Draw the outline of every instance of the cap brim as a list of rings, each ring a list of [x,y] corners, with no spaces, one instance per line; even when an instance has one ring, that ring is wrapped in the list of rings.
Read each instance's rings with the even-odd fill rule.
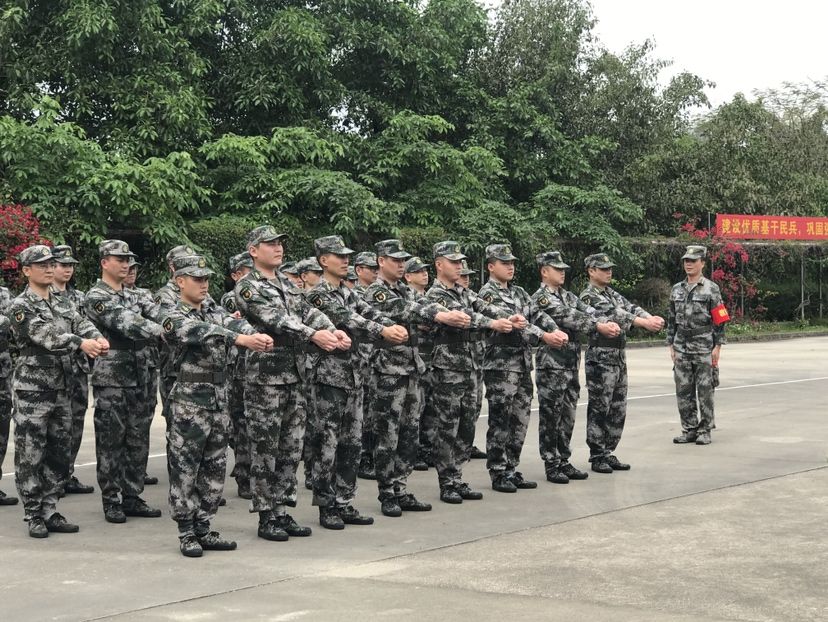
[[[125,257],[130,257],[137,258],[136,254],[130,252],[126,253],[120,252],[106,252],[102,257],[112,256]]]
[[[456,253],[454,254],[439,255],[438,257],[445,257],[445,258],[450,260],[451,261],[460,261],[468,258],[464,255],[460,253]]]
[[[372,268],[378,268],[378,263],[374,262],[361,262],[363,263],[358,263],[354,264],[354,267],[360,267],[360,266]]]
[[[54,260],[58,262],[56,263],[67,264],[78,264],[79,262],[73,258],[59,258],[61,259],[56,259]]]
[[[517,257],[513,255],[509,254],[510,255],[495,255],[488,258],[503,261],[513,261],[517,260]]]
[[[175,277],[185,276],[200,277],[205,277],[214,276],[215,272],[210,269],[206,268],[196,268],[194,269],[186,269],[182,271],[176,271],[174,274]]]
[[[409,253],[402,251],[401,252],[391,253],[389,253],[383,256],[385,256],[390,257],[396,259],[407,259],[413,256]]]
[[[45,257],[39,258],[36,260],[30,261],[25,263],[19,262],[23,265],[30,265],[38,263],[43,263],[49,261],[54,261],[54,257],[51,255]]]
[[[681,257],[682,260],[687,259],[701,259],[701,257],[695,255],[687,254],[686,254]]]

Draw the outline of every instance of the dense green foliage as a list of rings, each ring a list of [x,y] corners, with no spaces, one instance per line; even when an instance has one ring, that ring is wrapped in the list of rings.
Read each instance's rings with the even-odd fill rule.
[[[675,236],[677,211],[692,220],[717,211],[744,213],[825,214],[828,203],[828,95],[822,83],[766,93],[755,103],[740,97],[693,122],[690,114],[707,104],[704,79],[683,72],[662,86],[658,74],[664,67],[649,42],[633,44],[621,55],[610,53],[593,35],[594,20],[587,0],[507,0],[488,13],[477,0],[82,0],[0,0],[0,203],[25,203],[36,213],[47,237],[85,247],[111,235],[128,238],[154,257],[186,239],[211,254],[217,268],[238,246],[241,230],[251,223],[272,222],[291,232],[290,256],[307,255],[314,236],[338,231],[359,249],[382,237],[401,235],[422,255],[438,238],[453,237],[466,245],[477,264],[484,245],[510,239],[523,260],[521,279],[530,280],[530,259],[541,248],[567,239],[581,254],[602,248],[620,257],[638,279],[644,275],[645,256],[626,240],[631,236]]]

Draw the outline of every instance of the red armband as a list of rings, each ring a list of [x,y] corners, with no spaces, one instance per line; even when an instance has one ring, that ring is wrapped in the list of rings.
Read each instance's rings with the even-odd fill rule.
[[[715,326],[718,326],[727,322],[731,320],[728,311],[723,303],[715,307],[711,311],[712,321]]]

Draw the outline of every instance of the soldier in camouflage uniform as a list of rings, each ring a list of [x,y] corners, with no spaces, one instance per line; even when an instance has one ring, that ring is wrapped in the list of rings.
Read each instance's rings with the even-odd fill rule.
[[[488,405],[487,464],[494,491],[513,493],[520,489],[537,489],[537,482],[525,480],[522,474],[517,470],[529,422],[534,387],[532,377],[532,347],[541,343],[553,347],[560,347],[564,342],[564,335],[559,331],[546,331],[530,323],[523,329],[504,334],[491,333],[485,342],[485,353],[483,365]],[[485,251],[489,279],[478,294],[481,299],[510,313],[530,317],[532,313],[531,296],[522,288],[513,284],[516,258],[508,244],[492,244]]]
[[[247,249],[254,261],[254,270],[238,282],[235,289],[236,302],[241,313],[256,330],[270,335],[274,341],[272,353],[249,352],[247,359],[247,374],[244,397],[250,439],[252,503],[251,511],[259,513],[258,536],[270,540],[287,540],[289,536],[310,536],[311,528],[299,526],[286,512],[285,506],[290,500],[290,492],[295,483],[296,471],[301,454],[305,423],[304,358],[299,352],[310,342],[326,351],[349,348],[351,344],[347,335],[337,329],[323,313],[308,304],[301,292],[276,271],[283,258],[282,240],[287,236],[277,233],[270,225],[254,228],[247,236]]]
[[[19,352],[13,380],[15,412],[15,461],[18,492],[23,500],[25,517],[30,537],[45,538],[50,532],[75,533],[80,529],[66,520],[56,509],[58,497],[68,478],[71,451],[72,417],[69,392],[71,388],[72,357],[81,355],[93,358],[107,353],[109,345],[96,328],[75,310],[67,300],[53,295],[48,287],[53,283],[55,262],[49,248],[42,245],[34,245],[21,252],[19,258],[23,272],[29,283],[27,289],[12,302],[9,312],[12,323],[11,329]]]
[[[229,408],[232,431],[229,442],[234,452],[234,467],[231,473],[237,483],[238,496],[248,500],[253,497],[250,489],[250,459],[249,438],[244,407],[244,387],[246,372],[246,351],[233,346],[228,357],[228,371],[232,377],[229,387]],[[236,283],[253,269],[253,261],[247,251],[233,256],[229,261],[229,271],[232,280]],[[221,306],[232,314],[240,314],[235,299],[234,290],[225,293],[221,299]]]
[[[714,427],[714,407],[713,403],[714,381],[713,369],[718,368],[721,347],[725,342],[724,323],[714,323],[712,311],[723,304],[719,286],[703,276],[707,251],[705,246],[689,246],[682,258],[686,279],[674,285],[671,292],[667,328],[667,343],[674,365],[674,375],[677,399],[683,433],[673,439],[676,444],[694,443],[704,445],[711,443],[710,431]]]
[[[149,446],[150,417],[147,407],[152,386],[150,362],[152,347],[157,345],[162,330],[157,321],[160,308],[122,286],[128,274],[130,259],[135,257],[125,242],[118,240],[105,240],[99,246],[102,276],[86,294],[85,305],[86,315],[110,342],[110,353],[97,361],[92,373],[92,383],[95,402],[94,416],[98,482],[101,490],[105,519],[113,523],[124,523],[127,516],[159,518],[162,511],[151,507],[140,497],[144,488]]]
[[[373,382],[373,375],[369,373],[365,380],[363,387],[363,412],[362,453],[358,473],[359,478],[372,480],[376,478],[374,461],[375,439],[374,426],[371,418],[370,399]],[[376,280],[378,268],[376,253],[370,252],[361,252],[356,255],[354,262],[354,270],[358,277],[358,281],[354,288],[359,296],[364,297],[367,288]],[[357,348],[364,360],[365,365],[370,369],[370,360],[373,350],[371,342],[365,341],[357,344]]]
[[[354,289],[356,286],[359,280],[353,267],[354,266],[349,266],[345,277],[343,280],[343,284],[350,289]]]
[[[72,442],[70,460],[70,476],[66,483],[64,491],[67,494],[88,494],[95,491],[92,486],[82,484],[74,475],[74,465],[81,445],[84,427],[85,414],[88,406],[88,375],[91,369],[88,359],[84,357],[73,357],[72,362],[73,366],[72,373],[66,378],[70,385],[69,391],[72,416]],[[55,277],[51,289],[53,294],[64,299],[74,310],[83,315],[84,293],[69,285],[77,263],[71,246],[61,245],[53,247],[52,254],[56,262]]]
[[[210,530],[210,524],[218,509],[222,495],[226,470],[226,451],[230,424],[228,406],[229,369],[228,355],[231,348],[238,346],[263,352],[272,348],[273,340],[268,335],[257,334],[245,320],[235,318],[222,307],[206,301],[212,270],[208,269],[204,257],[194,255],[175,258],[173,262],[175,268],[174,277],[180,292],[180,301],[174,309],[166,312],[162,321],[166,340],[170,345],[177,379],[169,395],[170,404],[169,425],[167,436],[167,460],[170,485],[169,502],[172,520],[177,521],[181,553],[188,557],[200,557],[204,550],[234,550],[237,543],[225,539],[218,532]]]
[[[589,283],[580,295],[581,301],[621,326],[621,333],[615,338],[604,337],[596,332],[591,334],[588,347],[585,354],[585,372],[588,390],[587,431],[587,444],[590,449],[590,460],[596,472],[611,473],[615,470],[629,470],[630,465],[622,462],[613,454],[620,441],[626,416],[627,386],[627,370],[625,350],[627,332],[633,325],[656,333],[664,327],[664,318],[651,315],[643,309],[635,305],[609,286],[612,281],[612,269],[615,265],[605,253],[589,255],[584,261],[589,277]]]
[[[433,383],[433,406],[437,416],[437,432],[434,444],[434,461],[437,470],[441,501],[454,504],[482,498],[482,493],[471,489],[462,479],[462,466],[469,458],[475,434],[477,387],[476,377],[480,364],[475,353],[476,343],[484,338],[486,328],[505,335],[514,329],[523,330],[527,325],[526,319],[520,314],[511,315],[506,311],[485,302],[473,292],[457,284],[464,256],[457,241],[444,241],[434,245],[436,278],[427,295],[428,299],[450,310],[462,311],[472,318],[469,328],[459,329],[441,326],[435,335],[432,361]]]
[[[0,479],[2,479],[2,465],[4,461],[8,445],[11,419],[12,415],[12,391],[11,387],[12,365],[10,353],[11,338],[10,327],[10,321],[7,315],[11,300],[9,289],[0,286]],[[0,506],[14,505],[18,503],[17,497],[8,495],[0,490]]]
[[[195,255],[195,250],[189,245],[179,245],[169,250],[165,258],[170,275],[167,283],[157,290],[153,297],[155,303],[166,309],[172,309],[177,305],[179,297],[179,290],[172,276],[174,272],[173,261],[176,257]],[[167,417],[168,411],[168,404],[167,397],[175,380],[172,370],[169,347],[162,343],[159,349],[159,386],[162,403],[162,416]]]
[[[420,405],[419,378],[425,370],[416,339],[410,338],[408,342],[397,345],[377,343],[371,361],[375,381],[372,394],[371,407],[376,435],[375,462],[381,512],[388,517],[400,517],[403,511],[431,511],[431,505],[420,501],[407,490],[407,482],[416,460],[418,445]],[[409,334],[413,334],[413,325],[449,325],[459,328],[469,326],[470,318],[461,311],[450,312],[439,304],[435,304],[411,290],[402,281],[405,268],[405,260],[411,257],[403,248],[399,240],[391,239],[376,243],[379,267],[378,278],[366,291],[366,300],[385,316],[399,324],[408,327]]]
[[[161,346],[157,344],[149,344],[148,367],[149,383],[146,405],[147,415],[151,423],[154,416],[157,405],[159,389],[159,371]],[[141,264],[132,257],[129,262],[129,270],[123,286],[137,295],[143,307],[153,306],[154,302],[154,294],[148,289],[136,286],[138,271]],[[144,474],[144,485],[155,485],[159,482],[157,477]]]
[[[310,257],[299,261],[296,265],[297,272],[303,283],[303,289],[309,290],[318,284],[322,277],[322,269],[315,257]]]
[[[420,402],[420,410],[419,441],[417,458],[414,465],[414,470],[427,471],[429,466],[433,466],[432,449],[436,426],[433,408],[431,408],[431,360],[433,349],[433,330],[430,326],[414,324],[412,328],[412,334],[418,345],[418,352],[423,360],[425,371],[419,376]],[[405,264],[405,281],[409,288],[420,296],[425,296],[429,282],[428,268],[430,264],[425,263],[420,257],[415,256],[408,259]]]
[[[304,289],[304,283],[297,270],[295,262],[286,262],[280,267],[279,272],[287,277],[290,282],[299,289]]]
[[[541,457],[544,461],[547,481],[564,485],[571,480],[587,479],[588,474],[579,470],[569,463],[571,452],[570,445],[580,387],[578,372],[581,351],[580,336],[598,331],[600,335],[610,338],[620,335],[620,327],[579,300],[577,296],[563,288],[568,267],[558,251],[548,251],[536,256],[543,284],[532,296],[533,310],[532,319],[534,324],[547,331],[559,329],[566,333],[567,339],[562,348],[545,345],[540,346],[536,355],[536,379],[539,403],[539,440]]]
[[[368,365],[353,345],[350,350],[329,352],[314,348],[307,359],[308,378],[313,392],[309,418],[313,420],[311,445],[313,453],[313,504],[319,506],[321,526],[330,529],[342,529],[346,524],[363,525],[373,524],[373,518],[361,515],[352,505],[357,486],[357,473],[360,457],[363,413],[363,381],[369,373]],[[380,339],[391,345],[401,344],[408,339],[407,330],[382,315],[356,293],[349,290],[342,283],[353,250],[346,247],[340,236],[329,236],[313,241],[317,258],[323,269],[323,279],[307,293],[309,302],[327,315],[334,325],[348,333],[353,344]]]

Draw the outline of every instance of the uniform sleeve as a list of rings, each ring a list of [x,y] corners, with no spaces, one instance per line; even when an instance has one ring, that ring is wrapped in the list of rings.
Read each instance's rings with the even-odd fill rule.
[[[530,314],[528,320],[537,328],[543,332],[553,332],[559,329],[558,325],[546,311],[549,304],[548,297],[536,294],[532,298],[530,304]]]
[[[87,294],[84,305],[86,315],[96,326],[105,327],[109,330],[120,334],[130,339],[148,339],[161,336],[162,330],[160,325],[118,304],[116,300],[108,296],[99,295],[93,291]]]
[[[676,313],[675,302],[672,291],[671,291],[666,324],[666,341],[667,345],[672,345],[674,342],[677,329],[676,322]]]
[[[162,320],[165,339],[183,345],[196,346],[201,345],[210,340],[218,340],[223,341],[228,345],[232,345],[239,334],[216,324],[189,317],[179,310],[166,310]]]
[[[511,314],[506,310],[494,304],[490,304],[480,297],[472,290],[467,290],[471,301],[472,309],[477,313],[488,318],[497,319],[508,318]],[[485,321],[479,325],[484,326],[489,322]]]
[[[418,299],[414,298],[409,299],[396,295],[389,295],[389,291],[385,287],[372,285],[367,289],[365,297],[368,303],[380,313],[397,323],[406,324],[413,323],[434,324],[437,313],[447,310],[442,305],[436,304],[430,300],[425,298]]]
[[[616,292],[612,292],[613,298],[617,304],[615,304],[599,292],[588,286],[580,295],[580,301],[589,308],[595,309],[595,315],[605,316],[609,319],[616,322],[625,332],[629,331],[635,319],[638,315],[631,310],[636,309],[643,311],[628,301],[622,296]]]
[[[288,313],[284,307],[274,305],[260,293],[258,289],[251,284],[241,281],[236,290],[236,300],[242,313],[269,331],[285,333],[298,338],[303,341],[309,341],[318,329],[304,323],[298,318]],[[304,301],[300,304],[304,319],[313,309]],[[332,324],[325,317],[328,327],[332,328]],[[293,295],[289,293],[285,295]]]
[[[95,325],[77,310],[73,309],[72,325],[75,333],[86,339],[97,339],[102,337],[102,335]]]
[[[585,304],[577,298],[573,299],[574,306],[567,306],[561,303],[560,299],[556,295],[549,297],[549,305],[546,309],[546,313],[560,326],[569,330],[588,333],[594,330],[598,320],[592,313],[593,308]]]
[[[14,302],[9,311],[11,322],[11,329],[17,343],[22,346],[29,342],[51,351],[67,349],[74,352],[79,348],[82,341],[82,337],[73,333],[63,333],[58,331],[55,323],[43,318],[24,302]]]
[[[726,324],[724,323],[717,326],[713,323],[713,347],[724,345],[726,344],[725,328]],[[711,317],[712,315],[712,309],[722,304],[723,304],[720,288],[714,283],[713,284],[711,295]]]
[[[337,328],[365,331],[375,339],[379,339],[384,326],[363,316],[342,303],[333,291],[312,291],[308,296],[309,303],[325,314]],[[374,312],[367,303],[362,303],[372,312]]]
[[[471,319],[470,328],[475,329],[486,328],[490,322],[489,317],[477,311],[473,308],[467,308],[455,300],[448,294],[447,290],[437,287],[432,287],[427,294],[428,299],[439,304],[449,310],[458,310],[467,313]],[[485,302],[481,300],[480,303],[485,306]],[[486,305],[488,308],[492,305]]]

